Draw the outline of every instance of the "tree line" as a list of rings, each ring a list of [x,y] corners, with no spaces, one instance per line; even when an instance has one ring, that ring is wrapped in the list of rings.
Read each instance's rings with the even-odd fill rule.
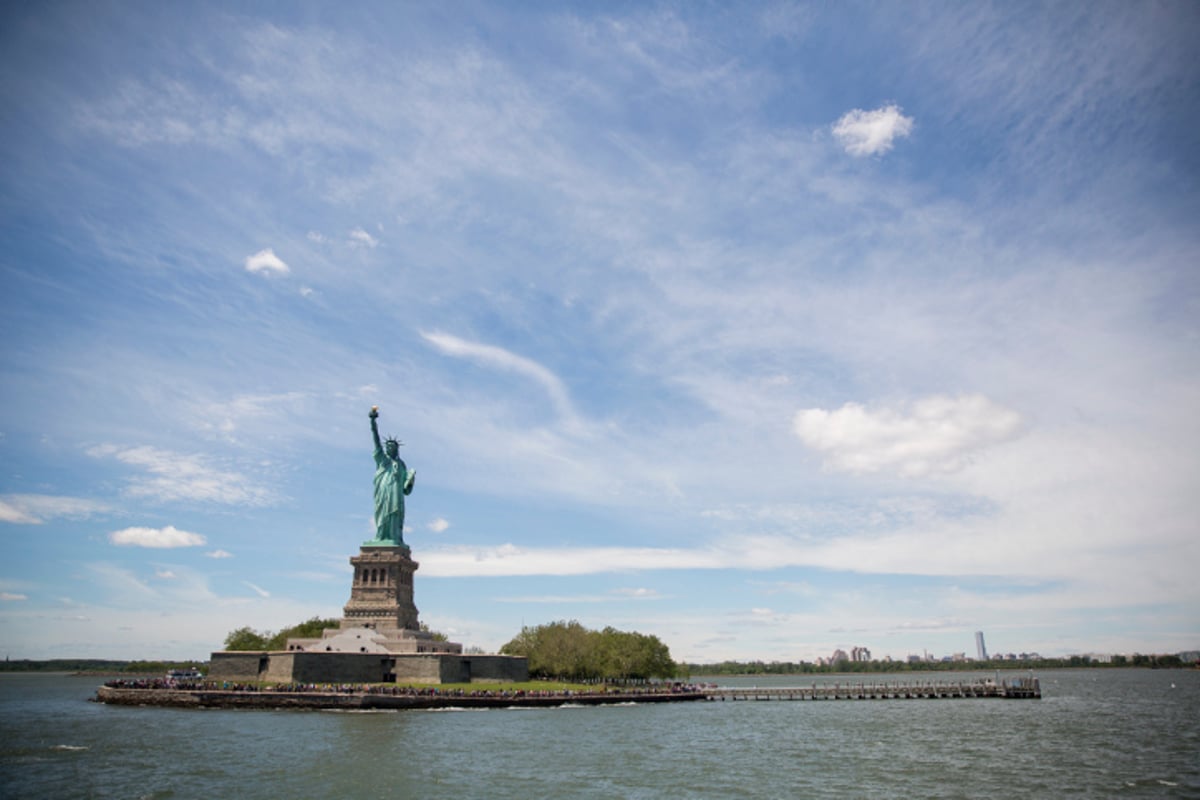
[[[321,618],[314,616],[308,620],[276,632],[266,631],[258,631],[246,626],[231,631],[224,640],[225,651],[285,650],[289,638],[299,638],[320,639],[325,629],[340,628],[341,620],[334,618]],[[435,641],[447,641],[448,637],[443,633],[431,630],[427,625],[421,624],[420,628],[423,632],[430,633]]]
[[[258,631],[246,626],[231,631],[225,639],[224,646],[227,651],[267,650],[285,650],[288,638],[321,638],[324,629],[340,627],[340,620],[332,618],[321,618],[314,616],[308,620],[277,632],[265,631]]]
[[[143,674],[160,675],[172,669],[181,669],[202,666],[204,661],[175,661],[139,660],[133,661],[102,659],[78,659],[65,658],[41,660],[21,659],[0,661],[0,672],[66,672]]]
[[[520,633],[500,649],[501,654],[527,657],[530,677],[580,681],[619,681],[674,677],[677,669],[667,646],[654,636],[607,627],[599,631],[589,630],[577,621],[558,621],[532,627],[523,627]]]

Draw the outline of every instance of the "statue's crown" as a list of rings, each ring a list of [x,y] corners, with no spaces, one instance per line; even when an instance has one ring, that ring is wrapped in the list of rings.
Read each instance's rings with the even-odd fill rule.
[[[393,436],[388,436],[384,441],[385,445],[394,443],[398,447],[404,445],[401,441],[397,439]]]

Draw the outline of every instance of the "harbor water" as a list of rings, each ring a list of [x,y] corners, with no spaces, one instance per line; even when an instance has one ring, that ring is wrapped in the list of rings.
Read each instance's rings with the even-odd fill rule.
[[[1042,700],[957,699],[947,700],[710,702],[582,708],[368,712],[194,710],[109,706],[88,702],[100,680],[94,676],[0,674],[0,798],[449,798],[723,798],[851,797],[992,798],[1031,797],[1200,797],[1200,670],[1089,669],[1040,672]],[[722,686],[811,686],[814,677],[708,678]],[[937,673],[926,676],[869,676],[867,680],[973,680],[993,673]],[[817,682],[857,682],[854,676],[818,676]]]

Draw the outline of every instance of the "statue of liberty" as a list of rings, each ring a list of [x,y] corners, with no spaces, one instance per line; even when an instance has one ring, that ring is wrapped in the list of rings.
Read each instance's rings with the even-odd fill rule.
[[[373,540],[363,543],[367,545],[407,547],[402,539],[405,513],[405,496],[412,492],[416,471],[409,471],[404,461],[398,457],[398,449],[402,443],[393,437],[389,437],[381,443],[377,425],[378,407],[374,405],[369,414],[374,444],[374,459],[377,467],[374,479],[374,519],[376,534]]]

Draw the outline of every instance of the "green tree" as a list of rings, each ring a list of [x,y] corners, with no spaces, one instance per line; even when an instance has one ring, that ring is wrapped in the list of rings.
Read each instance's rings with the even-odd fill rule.
[[[577,621],[561,621],[542,626],[538,634],[538,645],[530,658],[530,671],[538,674],[575,680],[585,680],[600,677],[600,667],[594,654],[594,645],[589,636],[589,631]]]
[[[516,637],[501,648],[501,653],[527,657],[531,676],[573,680],[669,678],[675,676],[676,666],[670,656],[669,649],[656,637],[633,632],[623,632],[610,627],[598,632],[589,630],[577,621],[559,621],[531,628],[525,626]]]
[[[435,641],[444,642],[449,641],[449,637],[445,634],[439,631],[432,630],[426,623],[420,623],[420,630],[423,632],[430,633]]]
[[[268,649],[267,645],[268,641],[266,636],[255,631],[248,626],[244,626],[229,633],[225,640],[225,649],[231,651],[262,650]]]
[[[600,635],[602,642],[606,636],[611,637],[615,660],[611,663],[619,668],[611,672],[606,677],[633,679],[670,678],[676,674],[676,666],[670,656],[668,647],[656,637],[635,632],[621,632],[607,627]]]
[[[592,652],[587,630],[577,621],[558,621],[530,628],[524,626],[520,634],[501,648],[501,653],[522,656],[528,659],[531,676],[570,679],[582,679],[599,676],[600,669]]]
[[[266,639],[266,649],[273,650],[282,650],[286,648],[288,638],[320,638],[324,629],[340,627],[340,620],[332,618],[320,618],[315,616],[310,619],[288,628],[283,629],[273,635],[263,634]]]

